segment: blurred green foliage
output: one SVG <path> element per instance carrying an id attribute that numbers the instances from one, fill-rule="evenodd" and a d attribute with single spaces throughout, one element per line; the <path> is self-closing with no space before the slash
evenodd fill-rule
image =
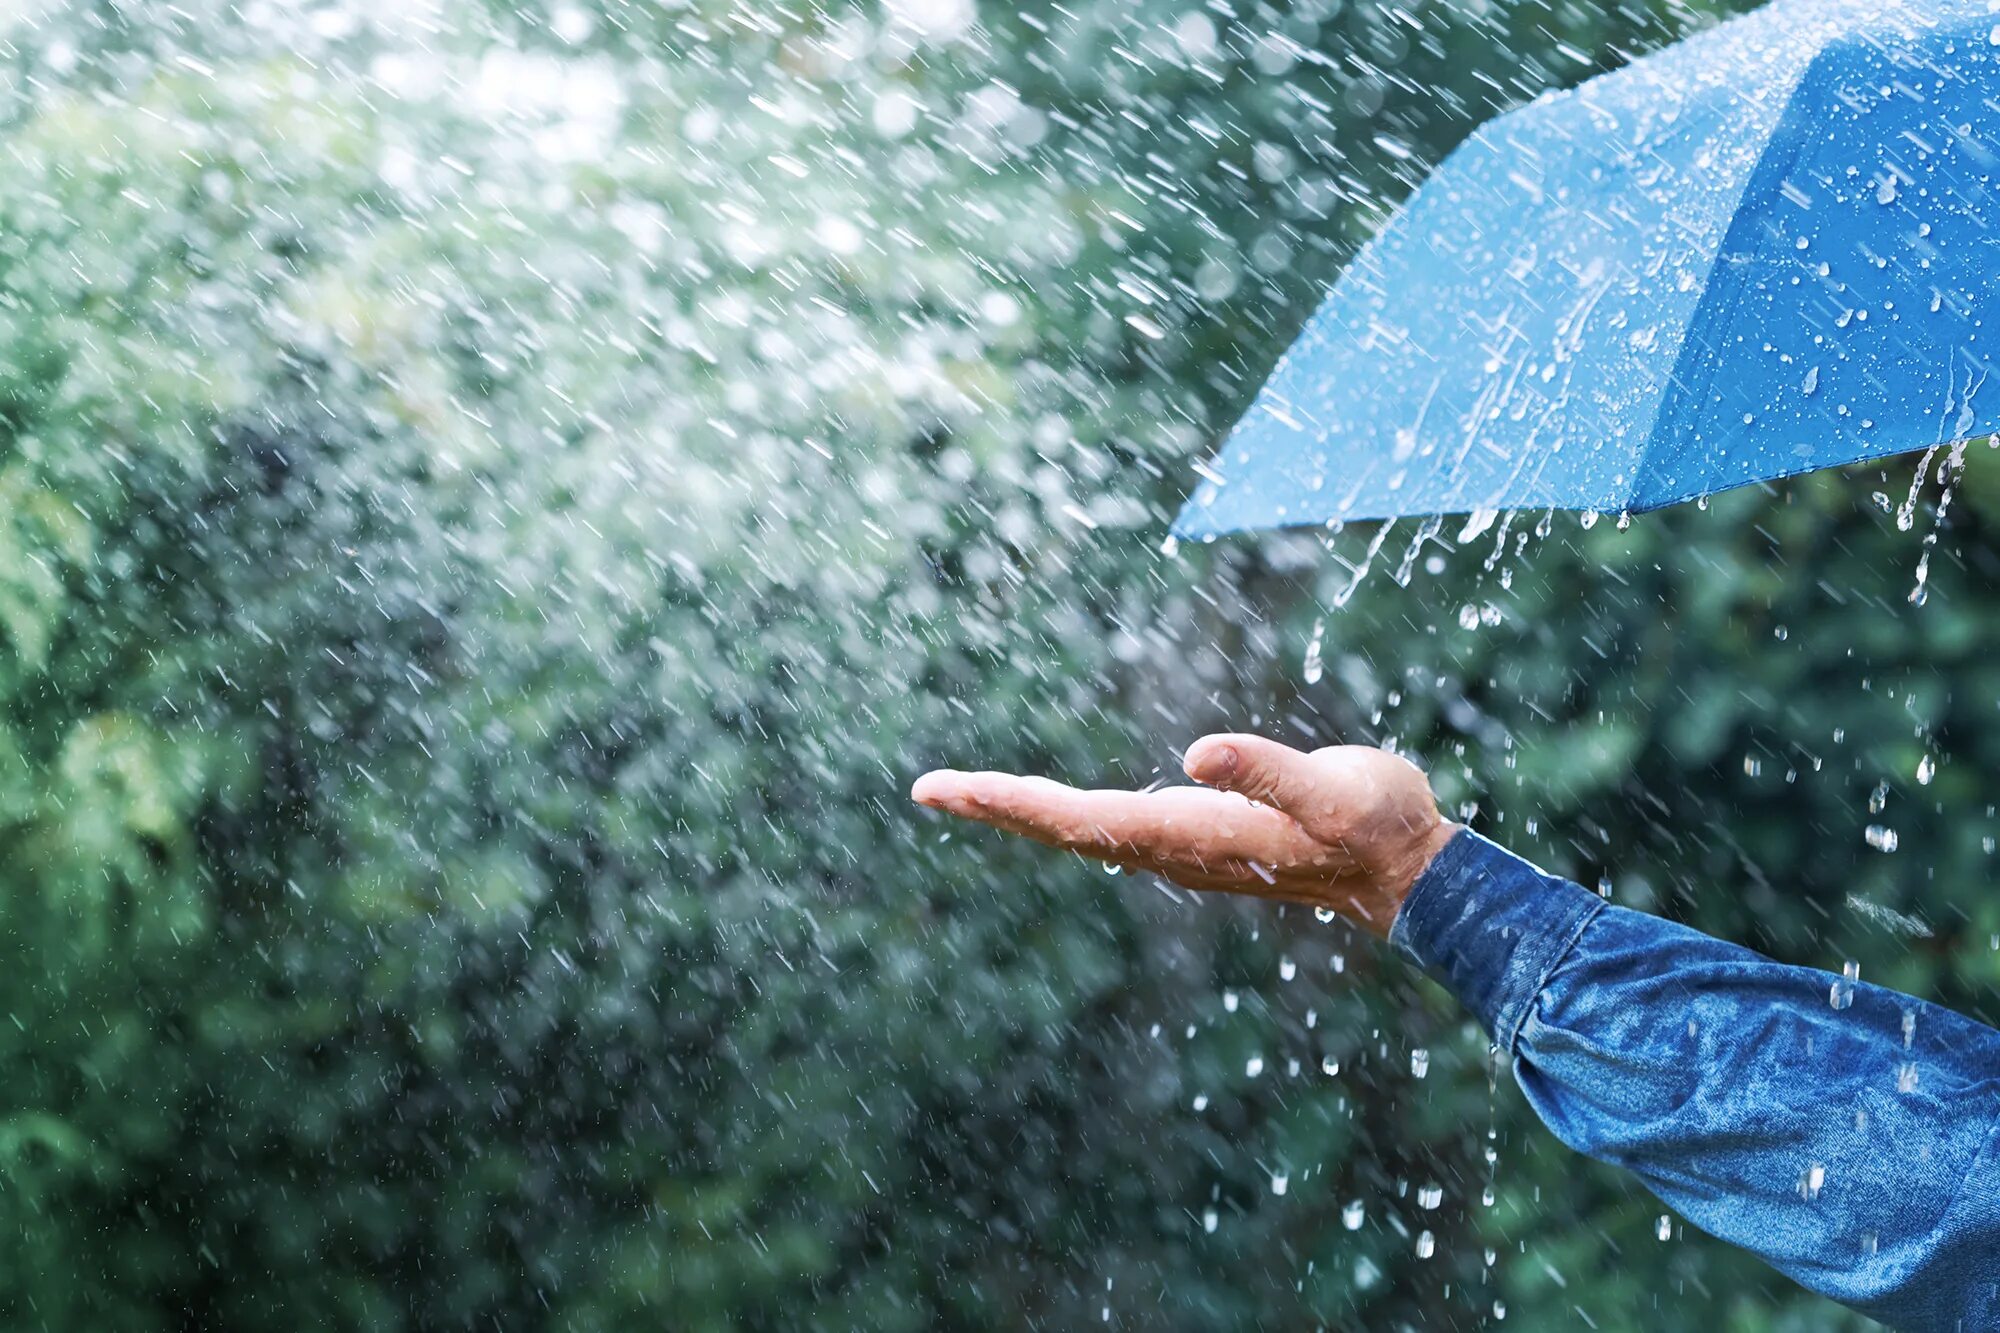
<path id="1" fill-rule="evenodd" d="M 908 778 L 937 761 L 1140 784 L 1174 768 L 1173 747 L 1224 721 L 1304 742 L 1382 739 L 1431 757 L 1442 789 L 1490 832 L 1634 905 L 1992 1017 L 2000 907 L 1990 895 L 1994 584 L 2000 481 L 1975 457 L 1932 559 L 1928 604 L 1907 602 L 1930 509 L 1906 532 L 1868 494 L 1908 490 L 1908 462 L 1590 529 L 1529 514 L 1454 551 L 1453 532 L 1394 531 L 1350 601 L 1341 593 L 1370 533 L 1281 535 L 1167 557 L 1156 548 L 1188 474 L 1358 242 L 1472 123 L 1709 18 L 1683 6 L 1344 3 L 690 4 L 386 11 L 64 5 L 13 23 L 0 234 L 0 1221 L 0 1310 L 12 1328 L 687 1328 L 1478 1328 L 1830 1329 L 1844 1317 L 1699 1235 L 1656 1239 L 1657 1205 L 1542 1135 L 1443 994 L 1337 928 L 1263 906 L 1193 901 L 941 825 L 904 805 Z M 1298 654 L 1323 616 L 1327 674 L 1305 684 Z"/>

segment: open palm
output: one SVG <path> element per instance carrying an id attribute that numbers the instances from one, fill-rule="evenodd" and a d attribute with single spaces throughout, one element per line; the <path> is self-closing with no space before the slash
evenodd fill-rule
<path id="1" fill-rule="evenodd" d="M 919 803 L 1121 867 L 1149 871 L 1192 889 L 1241 893 L 1337 910 L 1379 934 L 1386 934 L 1409 887 L 1456 828 L 1440 817 L 1424 774 L 1404 758 L 1365 746 L 1338 746 L 1306 753 L 1254 735 L 1215 735 L 1198 740 L 1186 753 L 1185 771 L 1204 787 L 1148 791 L 1082 790 L 1043 778 L 984 772 L 934 771 L 917 780 L 910 795 Z"/>

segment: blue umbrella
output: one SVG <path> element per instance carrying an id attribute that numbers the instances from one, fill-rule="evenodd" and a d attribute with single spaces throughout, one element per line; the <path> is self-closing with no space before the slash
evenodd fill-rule
<path id="1" fill-rule="evenodd" d="M 1204 537 L 1251 527 L 1522 508 L 1640 511 L 1756 481 L 2000 432 L 2000 266 L 2000 17 L 1986 0 L 1778 0 L 1765 9 L 1494 120 L 1457 149 L 1350 265 L 1227 439 L 1174 527 L 1180 536 Z"/>

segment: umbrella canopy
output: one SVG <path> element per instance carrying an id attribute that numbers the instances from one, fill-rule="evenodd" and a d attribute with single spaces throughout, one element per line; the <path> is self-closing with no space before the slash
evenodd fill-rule
<path id="1" fill-rule="evenodd" d="M 1987 384 L 2000 346 L 2000 17 L 1985 0 L 1778 0 L 1767 8 L 1490 122 L 1454 152 L 1347 269 L 1219 451 L 1174 529 L 1197 538 L 1250 527 L 1534 507 L 1636 512 L 1751 482 L 2000 432 L 2000 382 Z"/>

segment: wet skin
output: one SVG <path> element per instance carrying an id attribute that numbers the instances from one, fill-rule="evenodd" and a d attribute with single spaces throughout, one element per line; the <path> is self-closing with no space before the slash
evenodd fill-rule
<path id="1" fill-rule="evenodd" d="M 1043 778 L 988 772 L 933 771 L 916 780 L 910 795 L 920 804 L 1123 868 L 1154 873 L 1190 889 L 1244 894 L 1334 910 L 1385 937 L 1410 886 L 1459 827 L 1440 815 L 1424 774 L 1406 759 L 1366 746 L 1335 746 L 1307 753 L 1255 735 L 1222 734 L 1204 737 L 1187 750 L 1183 768 L 1202 787 L 1150 791 L 1082 790 Z"/>

